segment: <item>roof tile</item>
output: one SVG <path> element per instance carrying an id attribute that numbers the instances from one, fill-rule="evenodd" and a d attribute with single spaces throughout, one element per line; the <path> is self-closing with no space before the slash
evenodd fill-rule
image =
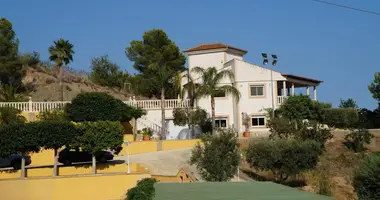
<path id="1" fill-rule="evenodd" d="M 191 52 L 205 50 L 220 49 L 224 48 L 229 49 L 231 49 L 243 52 L 244 54 L 248 52 L 248 51 L 235 47 L 231 46 L 221 43 L 212 43 L 208 44 L 202 44 L 192 48 L 188 49 L 183 52 L 187 53 L 185 52 Z"/>

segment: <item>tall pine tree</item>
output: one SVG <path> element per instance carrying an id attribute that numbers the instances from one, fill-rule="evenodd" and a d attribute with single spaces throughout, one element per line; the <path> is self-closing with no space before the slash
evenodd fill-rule
<path id="1" fill-rule="evenodd" d="M 11 22 L 4 18 L 1 18 L 0 21 L 0 101 L 15 101 L 19 100 L 20 95 L 26 91 L 26 88 L 22 82 L 25 75 L 25 71 L 22 64 L 19 54 L 18 48 L 19 42 L 14 31 L 13 31 Z"/>
<path id="2" fill-rule="evenodd" d="M 142 90 L 150 92 L 145 96 L 154 96 L 161 99 L 161 137 L 165 138 L 166 134 L 165 115 L 165 98 L 169 96 L 172 92 L 179 94 L 176 90 L 175 76 L 180 72 L 186 70 L 184 66 L 186 59 L 174 42 L 170 40 L 166 33 L 162 30 L 158 29 L 152 29 L 152 30 L 145 32 L 142 40 L 135 40 L 131 41 L 130 46 L 126 48 L 126 54 L 129 59 L 134 62 L 134 68 L 140 72 L 141 72 L 140 76 L 144 83 L 144 87 L 150 90 Z M 171 95 L 172 98 L 176 98 L 176 95 Z"/>

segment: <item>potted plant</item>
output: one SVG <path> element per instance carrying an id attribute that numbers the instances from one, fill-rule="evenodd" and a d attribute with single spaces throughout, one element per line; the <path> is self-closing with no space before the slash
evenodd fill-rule
<path id="1" fill-rule="evenodd" d="M 249 137 L 250 135 L 250 130 L 251 122 L 250 124 L 251 120 L 250 117 L 246 114 L 248 113 L 242 113 L 242 123 L 245 127 L 245 130 L 243 134 L 244 137 Z"/>
<path id="2" fill-rule="evenodd" d="M 141 141 L 143 139 L 143 135 L 141 130 L 137 130 L 137 132 L 134 136 L 134 138 L 135 136 L 134 141 Z"/>
<path id="3" fill-rule="evenodd" d="M 153 130 L 150 128 L 143 128 L 141 132 L 142 132 L 143 136 L 143 140 L 146 141 L 150 140 L 150 138 L 151 138 L 153 134 Z"/>

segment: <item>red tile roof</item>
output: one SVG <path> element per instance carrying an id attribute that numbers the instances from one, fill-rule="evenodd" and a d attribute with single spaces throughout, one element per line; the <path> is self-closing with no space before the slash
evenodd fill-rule
<path id="1" fill-rule="evenodd" d="M 288 74 L 280 74 L 283 76 L 287 78 L 287 77 L 291 78 L 296 79 L 307 81 L 315 83 L 321 83 L 324 81 L 308 78 L 299 76 Z"/>
<path id="2" fill-rule="evenodd" d="M 202 44 L 198 46 L 188 49 L 183 52 L 187 53 L 185 52 L 191 52 L 205 50 L 220 49 L 224 48 L 227 49 L 231 49 L 243 52 L 245 55 L 248 51 L 238 48 L 224 44 L 220 43 L 213 43 L 211 44 Z"/>

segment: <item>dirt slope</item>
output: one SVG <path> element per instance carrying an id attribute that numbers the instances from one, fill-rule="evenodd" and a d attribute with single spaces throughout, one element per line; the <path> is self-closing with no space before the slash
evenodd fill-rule
<path id="1" fill-rule="evenodd" d="M 60 97 L 60 88 L 57 70 L 47 70 L 43 68 L 28 68 L 26 76 L 24 79 L 24 83 L 31 83 L 35 90 L 28 95 L 32 97 L 32 101 L 58 101 Z M 114 89 L 100 86 L 92 82 L 85 77 L 71 72 L 65 71 L 63 77 L 64 99 L 65 101 L 69 101 L 73 99 L 76 95 L 82 92 L 104 92 L 108 93 L 117 98 L 123 100 L 127 100 L 134 95 L 133 94 L 121 91 L 118 89 Z M 136 99 L 145 99 L 140 97 L 136 97 Z"/>

